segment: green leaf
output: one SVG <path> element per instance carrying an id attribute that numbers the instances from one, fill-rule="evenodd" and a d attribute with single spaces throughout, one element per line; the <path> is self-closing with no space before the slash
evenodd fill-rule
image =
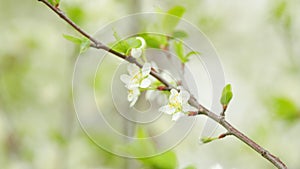
<path id="1" fill-rule="evenodd" d="M 203 137 L 202 139 L 201 137 L 201 142 L 205 144 L 206 143 L 208 143 L 217 139 L 219 138 L 214 137 L 216 138 L 207 137 Z"/>
<path id="2" fill-rule="evenodd" d="M 190 52 L 185 56 L 186 60 L 190 60 L 188 59 L 193 55 L 200 55 L 201 53 L 196 51 L 192 51 Z"/>
<path id="3" fill-rule="evenodd" d="M 188 35 L 185 31 L 179 30 L 175 31 L 173 33 L 173 38 L 177 38 L 182 39 L 188 37 Z"/>
<path id="4" fill-rule="evenodd" d="M 124 40 L 121 39 L 121 38 L 115 30 L 114 31 L 113 35 L 116 40 L 116 41 L 108 45 L 110 46 L 110 47 L 118 52 L 125 54 L 127 53 L 130 47 L 128 43 Z"/>
<path id="5" fill-rule="evenodd" d="M 166 31 L 166 33 L 172 33 L 178 24 L 185 11 L 185 8 L 181 6 L 176 6 L 167 11 L 167 14 L 170 14 L 164 17 L 162 21 L 162 26 L 164 31 Z M 170 16 L 171 15 L 173 16 Z"/>
<path id="6" fill-rule="evenodd" d="M 282 25 L 285 29 L 290 30 L 292 23 L 292 17 L 290 11 L 288 2 L 284 1 L 279 1 L 273 8 L 272 12 L 273 14 L 273 18 L 277 23 Z"/>
<path id="7" fill-rule="evenodd" d="M 185 169 L 196 169 L 198 168 L 192 165 L 190 165 L 184 168 Z"/>
<path id="8" fill-rule="evenodd" d="M 66 5 L 64 7 L 66 12 L 71 20 L 75 22 L 75 23 L 80 25 L 81 24 L 84 22 L 85 22 L 86 14 L 86 12 L 83 7 L 76 3 L 66 3 Z"/>
<path id="9" fill-rule="evenodd" d="M 175 153 L 171 151 L 169 151 L 167 152 L 162 154 L 154 157 L 142 159 L 141 158 L 141 162 L 146 166 L 147 166 L 152 169 L 152 168 L 159 169 L 176 169 L 178 165 L 178 163 L 177 158 Z"/>
<path id="10" fill-rule="evenodd" d="M 138 139 L 135 139 L 131 142 L 127 144 L 121 145 L 117 147 L 119 150 L 134 156 L 137 156 L 144 157 L 149 155 L 155 153 L 155 147 L 153 143 L 150 139 L 144 139 L 146 138 L 150 137 L 149 136 L 147 132 L 142 126 L 138 126 L 136 131 L 135 136 Z"/>
<path id="11" fill-rule="evenodd" d="M 156 48 L 160 49 L 162 45 L 163 46 L 166 46 L 168 43 L 167 37 L 163 35 L 147 34 L 146 33 L 144 34 L 138 35 L 141 36 L 145 40 L 148 47 L 152 48 Z"/>
<path id="12" fill-rule="evenodd" d="M 90 46 L 90 40 L 84 37 L 82 38 L 74 37 L 76 36 L 66 35 L 64 33 L 63 37 L 68 40 L 76 44 L 79 44 L 80 46 L 80 53 L 82 53 L 86 51 Z"/>
<path id="13" fill-rule="evenodd" d="M 181 17 L 182 17 L 185 12 L 185 8 L 181 6 L 174 6 L 174 7 L 168 10 L 167 13 L 167 14 L 176 16 L 180 18 Z"/>
<path id="14" fill-rule="evenodd" d="M 58 6 L 60 2 L 60 0 L 48 0 L 49 3 L 54 6 Z"/>
<path id="15" fill-rule="evenodd" d="M 231 91 L 231 86 L 232 85 L 228 84 L 224 87 L 220 101 L 223 106 L 227 106 L 231 100 L 233 96 L 232 89 Z"/>
<path id="16" fill-rule="evenodd" d="M 63 37 L 68 40 L 76 44 L 81 44 L 82 41 L 83 40 L 79 38 L 74 36 L 70 35 L 63 34 Z"/>
<path id="17" fill-rule="evenodd" d="M 131 48 L 137 48 L 141 47 L 141 41 L 137 39 L 135 38 L 137 37 L 133 37 L 125 40 L 130 47 Z"/>
<path id="18" fill-rule="evenodd" d="M 119 43 L 124 49 L 128 49 L 129 48 L 129 44 L 127 44 L 127 42 L 122 39 L 114 29 L 113 37 L 114 35 L 114 37 L 117 41 L 117 43 Z"/>
<path id="19" fill-rule="evenodd" d="M 184 50 L 183 45 L 181 41 L 174 41 L 174 46 L 175 52 L 180 61 L 183 63 L 187 62 L 187 60 L 185 58 L 184 54 Z"/>
<path id="20" fill-rule="evenodd" d="M 90 46 L 90 40 L 86 38 L 83 38 L 81 42 L 80 49 L 80 53 L 82 53 L 86 51 Z"/>
<path id="21" fill-rule="evenodd" d="M 116 42 L 111 43 L 109 46 L 115 50 L 119 52 L 127 55 L 129 53 L 130 49 L 135 48 L 137 48 L 141 46 L 141 41 L 137 39 L 135 38 L 137 37 L 133 37 L 126 39 L 121 39 L 121 38 L 116 31 L 114 31 L 113 36 L 115 37 L 116 41 Z"/>
<path id="22" fill-rule="evenodd" d="M 128 55 L 132 48 L 137 48 L 141 47 L 141 41 L 137 39 L 135 38 L 137 37 L 134 37 L 124 40 L 128 45 L 128 46 L 127 50 L 125 54 Z"/>
<path id="23" fill-rule="evenodd" d="M 143 139 L 143 138 L 147 138 L 148 136 L 148 135 L 145 129 L 144 129 L 140 126 L 138 126 L 137 130 L 135 136 L 136 134 L 136 138 Z"/>
<path id="24" fill-rule="evenodd" d="M 192 51 L 185 55 L 184 52 L 183 43 L 180 41 L 174 41 L 174 46 L 175 52 L 177 56 L 182 63 L 184 63 L 188 62 L 190 57 L 193 55 L 198 55 L 202 53 L 196 51 Z"/>
<path id="25" fill-rule="evenodd" d="M 286 1 L 282 1 L 280 2 L 274 7 L 273 12 L 273 16 L 277 19 L 279 20 L 280 19 L 286 14 L 287 10 L 287 3 Z"/>
<path id="26" fill-rule="evenodd" d="M 300 118 L 300 111 L 297 107 L 297 106 L 294 101 L 286 97 L 274 97 L 272 103 L 272 107 L 275 112 L 277 117 L 284 120 L 288 122 L 294 122 L 298 119 Z"/>

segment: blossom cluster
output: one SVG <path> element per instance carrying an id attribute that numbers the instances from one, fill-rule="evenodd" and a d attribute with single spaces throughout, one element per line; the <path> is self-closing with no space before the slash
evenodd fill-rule
<path id="1" fill-rule="evenodd" d="M 124 85 L 128 90 L 128 94 L 127 98 L 130 103 L 130 107 L 133 107 L 137 101 L 142 91 L 149 91 L 145 94 L 149 100 L 149 93 L 153 93 L 153 88 L 157 89 L 151 85 L 154 85 L 150 76 L 151 70 L 154 68 L 156 71 L 158 69 L 155 63 L 151 63 L 145 62 L 141 68 L 134 64 L 129 64 L 127 68 L 128 74 L 124 74 L 120 76 L 121 81 L 126 84 Z M 190 94 L 181 86 L 176 89 L 171 89 L 169 93 L 168 103 L 164 106 L 160 107 L 158 111 L 171 115 L 173 120 L 175 121 L 191 112 L 197 111 L 198 110 L 187 103 L 190 98 Z M 141 57 L 146 44 L 144 39 L 138 36 L 136 39 L 141 40 L 141 46 L 138 48 L 132 48 L 130 53 L 132 57 L 137 58 Z M 161 94 L 165 94 L 162 91 Z"/>

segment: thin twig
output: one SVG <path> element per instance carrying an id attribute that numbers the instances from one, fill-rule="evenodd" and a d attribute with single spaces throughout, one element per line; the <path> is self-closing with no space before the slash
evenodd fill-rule
<path id="1" fill-rule="evenodd" d="M 224 127 L 228 132 L 221 135 L 221 139 L 222 138 L 228 135 L 233 135 L 246 144 L 261 155 L 279 169 L 287 169 L 287 166 L 278 158 L 252 140 L 246 136 L 241 132 L 234 127 L 227 121 L 225 120 L 224 116 L 215 114 L 209 110 L 202 105 L 198 103 L 198 101 L 192 95 L 189 100 L 190 104 L 198 109 L 198 113 L 194 113 L 193 115 L 205 115 L 212 119 Z M 95 39 L 77 25 L 69 18 L 57 7 L 51 5 L 48 1 L 44 0 L 37 0 L 43 3 L 47 6 L 77 31 L 82 35 L 87 38 L 91 41 L 91 47 L 98 49 L 102 49 L 108 52 L 117 56 L 122 59 L 135 64 L 140 67 L 142 67 L 142 65 L 136 61 L 134 57 L 124 55 L 108 47 L 103 44 Z M 152 70 L 150 74 L 162 83 L 169 89 L 177 89 L 167 81 L 156 72 Z"/>
<path id="2" fill-rule="evenodd" d="M 218 139 L 221 139 L 226 137 L 227 136 L 232 135 L 232 133 L 231 132 L 228 132 L 224 133 L 218 136 Z"/>

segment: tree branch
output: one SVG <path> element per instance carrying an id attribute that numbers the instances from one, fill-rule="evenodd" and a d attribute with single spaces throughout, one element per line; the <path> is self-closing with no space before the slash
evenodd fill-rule
<path id="1" fill-rule="evenodd" d="M 225 117 L 212 112 L 203 106 L 204 105 L 199 104 L 195 97 L 191 96 L 188 102 L 193 106 L 198 108 L 198 112 L 190 115 L 203 115 L 207 116 L 224 127 L 228 131 L 219 137 L 223 138 L 228 135 L 233 135 L 246 144 L 261 155 L 279 169 L 287 169 L 287 166 L 278 158 L 252 140 L 246 136 L 241 132 L 230 124 L 229 122 L 225 120 Z M 87 38 L 91 41 L 91 47 L 104 50 L 118 57 L 131 63 L 135 64 L 141 68 L 142 66 L 136 59 L 130 56 L 123 55 L 123 54 L 116 51 L 103 44 L 95 39 L 77 25 L 69 18 L 57 7 L 53 6 L 46 0 L 37 0 L 43 3 L 59 16 L 62 19 L 82 35 Z M 167 89 L 177 89 L 162 77 L 156 72 L 152 70 L 150 74 L 155 78 L 165 85 Z"/>

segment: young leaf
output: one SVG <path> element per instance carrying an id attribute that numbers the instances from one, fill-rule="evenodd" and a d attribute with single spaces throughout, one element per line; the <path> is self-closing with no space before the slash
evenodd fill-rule
<path id="1" fill-rule="evenodd" d="M 66 12 L 72 21 L 73 20 L 76 24 L 80 24 L 79 25 L 85 21 L 86 16 L 86 12 L 79 4 L 75 3 L 67 3 L 64 7 L 64 8 Z"/>
<path id="2" fill-rule="evenodd" d="M 179 59 L 183 64 L 189 61 L 190 56 L 194 55 L 198 55 L 202 53 L 196 51 L 192 51 L 185 55 L 184 52 L 185 54 L 184 50 L 183 45 L 181 41 L 174 41 L 174 46 L 175 52 L 177 55 L 177 56 Z"/>
<path id="3" fill-rule="evenodd" d="M 160 155 L 148 158 L 142 159 L 140 160 L 145 164 L 143 165 L 150 167 L 148 168 L 163 169 L 173 169 L 177 168 L 178 164 L 177 158 L 175 153 L 171 151 L 169 151 Z"/>
<path id="4" fill-rule="evenodd" d="M 90 40 L 84 37 L 85 38 L 80 38 L 73 36 L 69 35 L 65 35 L 64 33 L 63 37 L 68 40 L 76 44 L 79 44 L 80 46 L 80 53 L 82 53 L 86 51 L 90 46 Z"/>
<path id="5" fill-rule="evenodd" d="M 65 39 L 70 41 L 76 44 L 81 44 L 82 40 L 82 39 L 79 38 L 74 36 L 63 34 L 63 36 Z"/>
<path id="6" fill-rule="evenodd" d="M 139 35 L 140 36 L 145 40 L 148 47 L 152 48 L 156 48 L 160 49 L 162 45 L 163 46 L 166 46 L 168 43 L 167 37 L 162 35 L 146 34 L 147 33 Z"/>
<path id="7" fill-rule="evenodd" d="M 184 54 L 184 50 L 183 45 L 181 41 L 174 41 L 174 44 L 175 52 L 180 61 L 183 63 L 187 62 L 187 60 L 185 58 Z"/>
<path id="8" fill-rule="evenodd" d="M 174 6 L 174 7 L 168 10 L 167 13 L 168 14 L 176 16 L 180 18 L 181 17 L 182 17 L 185 11 L 185 8 L 181 6 Z"/>
<path id="9" fill-rule="evenodd" d="M 126 54 L 128 51 L 130 47 L 128 43 L 124 40 L 123 41 L 115 30 L 114 31 L 113 35 L 116 40 L 116 41 L 109 44 L 110 47 L 114 50 L 121 53 Z"/>
<path id="10" fill-rule="evenodd" d="M 274 19 L 280 20 L 287 12 L 287 3 L 286 1 L 282 1 L 277 4 L 276 5 L 273 10 L 273 16 L 276 18 Z"/>
<path id="11" fill-rule="evenodd" d="M 232 89 L 231 91 L 231 86 L 232 85 L 228 84 L 224 87 L 220 101 L 223 106 L 223 107 L 227 107 L 227 106 L 231 100 L 233 96 Z"/>
<path id="12" fill-rule="evenodd" d="M 179 30 L 173 32 L 173 37 L 175 38 L 179 38 L 180 39 L 188 37 L 188 35 L 185 31 Z"/>
<path id="13" fill-rule="evenodd" d="M 80 53 L 82 53 L 86 51 L 90 46 L 90 40 L 86 38 L 83 38 L 81 41 L 80 49 Z"/>
<path id="14" fill-rule="evenodd" d="M 281 119 L 291 123 L 297 121 L 300 117 L 300 112 L 295 102 L 289 98 L 287 97 L 274 97 L 273 99 L 272 97 L 272 102 L 271 106 L 273 110 L 273 112 L 275 112 L 277 117 Z"/>
<path id="15" fill-rule="evenodd" d="M 206 143 L 208 143 L 217 139 L 219 138 L 214 137 L 216 138 L 207 137 L 203 137 L 202 139 L 201 137 L 201 142 L 205 144 Z"/>
<path id="16" fill-rule="evenodd" d="M 139 40 L 135 37 L 131 37 L 133 38 L 126 39 L 127 44 L 131 47 L 129 48 L 138 48 L 142 46 L 140 45 L 142 45 L 140 40 Z"/>
<path id="17" fill-rule="evenodd" d="M 52 5 L 57 7 L 59 5 L 60 1 L 61 0 L 48 0 L 48 2 Z"/>
<path id="18" fill-rule="evenodd" d="M 172 33 L 179 22 L 185 11 L 185 8 L 181 6 L 176 6 L 172 8 L 168 11 L 167 10 L 167 14 L 169 14 L 170 15 L 166 15 L 163 19 L 162 24 L 164 30 L 168 33 Z M 174 16 L 169 16 L 172 15 Z"/>
<path id="19" fill-rule="evenodd" d="M 195 55 L 200 55 L 201 53 L 196 51 L 192 51 L 188 53 L 185 57 L 186 60 L 188 61 L 190 57 L 190 56 Z"/>
<path id="20" fill-rule="evenodd" d="M 190 165 L 184 168 L 185 169 L 196 169 L 198 168 L 192 165 Z"/>

